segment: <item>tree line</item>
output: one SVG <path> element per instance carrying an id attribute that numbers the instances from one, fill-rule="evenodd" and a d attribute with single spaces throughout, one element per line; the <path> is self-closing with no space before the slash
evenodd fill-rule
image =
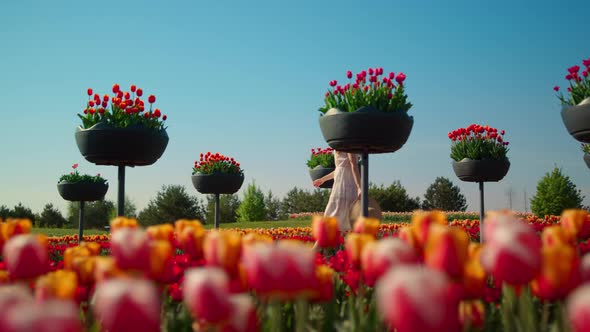
<path id="1" fill-rule="evenodd" d="M 283 220 L 288 218 L 289 214 L 305 212 L 323 212 L 329 200 L 330 191 L 319 189 L 308 190 L 294 187 L 281 199 L 269 191 L 265 194 L 253 181 L 245 188 L 242 199 L 237 194 L 220 196 L 220 220 L 225 223 L 240 222 Z M 204 200 L 188 192 L 183 185 L 164 185 L 144 209 L 138 212 L 133 201 L 126 196 L 125 215 L 129 217 L 136 217 L 144 226 L 170 222 L 180 219 L 198 219 L 208 224 L 214 221 L 214 198 L 209 194 Z M 465 197 L 457 186 L 448 178 L 439 177 L 427 188 L 423 198 L 410 196 L 399 180 L 395 181 L 388 186 L 371 184 L 369 188 L 369 196 L 376 200 L 383 211 L 402 212 L 420 209 L 436 209 L 448 211 L 465 211 L 467 206 Z M 564 208 L 581 208 L 583 196 L 569 177 L 556 167 L 553 171 L 548 173 L 538 182 L 536 195 L 531 199 L 532 212 L 539 216 L 550 215 L 559 215 Z M 40 214 L 36 214 L 29 208 L 19 203 L 11 209 L 0 204 L 0 218 L 5 219 L 12 217 L 31 219 L 36 227 L 78 227 L 78 203 L 69 202 L 67 210 L 67 217 L 63 216 L 59 210 L 51 204 L 46 204 Z M 87 203 L 85 207 L 85 228 L 102 228 L 108 225 L 109 221 L 116 216 L 116 207 L 113 201 L 106 200 Z"/>

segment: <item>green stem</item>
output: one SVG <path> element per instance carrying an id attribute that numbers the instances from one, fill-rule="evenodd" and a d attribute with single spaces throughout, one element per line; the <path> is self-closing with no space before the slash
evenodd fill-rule
<path id="1" fill-rule="evenodd" d="M 296 332 L 303 332 L 307 331 L 307 322 L 309 307 L 307 300 L 303 299 L 298 299 L 296 302 L 296 311 L 295 309 L 296 317 Z"/>
<path id="2" fill-rule="evenodd" d="M 540 332 L 548 332 L 548 327 L 550 308 L 550 303 L 546 301 L 546 302 L 543 303 L 542 313 L 541 320 L 541 325 Z"/>
<path id="3" fill-rule="evenodd" d="M 276 300 L 273 300 L 269 305 L 270 309 L 271 331 L 281 331 L 282 329 L 282 306 L 280 302 Z"/>
<path id="4" fill-rule="evenodd" d="M 515 294 L 514 289 L 510 286 L 504 283 L 503 288 L 503 296 L 501 306 L 501 317 L 503 329 L 506 332 L 514 332 L 515 330 L 514 321 L 513 323 L 514 310 Z"/>

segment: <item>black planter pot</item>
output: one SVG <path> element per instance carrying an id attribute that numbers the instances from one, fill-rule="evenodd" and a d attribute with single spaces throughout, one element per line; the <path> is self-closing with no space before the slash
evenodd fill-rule
<path id="1" fill-rule="evenodd" d="M 509 159 L 495 160 L 488 159 L 484 160 L 476 160 L 464 159 L 464 160 L 452 163 L 453 169 L 458 178 L 463 181 L 472 182 L 497 182 L 504 178 L 508 171 L 510 166 Z"/>
<path id="2" fill-rule="evenodd" d="M 586 163 L 587 167 L 590 168 L 590 154 L 586 153 L 585 153 L 583 158 L 585 163 Z"/>
<path id="3" fill-rule="evenodd" d="M 590 100 L 588 99 L 588 103 L 578 105 L 565 108 L 561 111 L 562 120 L 568 132 L 577 140 L 584 143 L 590 143 Z"/>
<path id="4" fill-rule="evenodd" d="M 406 142 L 409 136 L 413 126 L 413 117 L 408 116 L 406 112 L 383 112 L 373 107 L 363 107 L 354 112 L 344 112 L 333 109 L 321 116 L 319 120 L 322 133 L 328 145 L 336 150 L 353 153 L 381 153 L 394 152 L 401 148 Z"/>
<path id="5" fill-rule="evenodd" d="M 104 183 L 94 183 L 82 182 L 74 183 L 62 182 L 57 185 L 58 191 L 62 198 L 69 201 L 96 201 L 103 200 L 105 195 L 108 190 L 108 184 Z"/>
<path id="6" fill-rule="evenodd" d="M 326 175 L 327 175 L 335 170 L 335 168 L 327 168 L 320 165 L 319 165 L 310 170 L 309 168 L 309 173 L 312 180 L 313 181 L 314 181 L 321 178 Z M 323 183 L 323 184 L 319 186 L 321 188 L 328 189 L 332 188 L 334 181 L 330 180 Z"/>
<path id="7" fill-rule="evenodd" d="M 78 127 L 75 134 L 76 142 L 79 149 L 84 158 L 90 162 L 99 165 L 130 166 L 144 166 L 153 164 L 161 157 L 167 146 L 169 139 L 165 130 L 157 131 L 142 127 L 115 128 L 105 124 L 99 123 L 90 128 L 86 129 Z"/>
<path id="8" fill-rule="evenodd" d="M 197 191 L 203 194 L 233 194 L 237 192 L 243 184 L 244 178 L 243 174 L 225 174 L 220 173 L 207 175 L 202 174 L 192 175 L 192 183 Z"/>

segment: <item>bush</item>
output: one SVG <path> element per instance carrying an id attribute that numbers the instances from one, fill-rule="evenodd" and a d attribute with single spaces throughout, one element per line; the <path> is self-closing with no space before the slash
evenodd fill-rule
<path id="1" fill-rule="evenodd" d="M 37 222 L 37 227 L 55 227 L 60 228 L 67 224 L 67 220 L 63 216 L 59 210 L 49 203 L 45 205 L 43 210 Z"/>
<path id="2" fill-rule="evenodd" d="M 282 220 L 288 217 L 281 212 L 281 203 L 280 199 L 273 195 L 270 190 L 265 198 L 265 205 L 267 214 L 265 220 L 269 220 L 273 221 L 278 220 Z"/>
<path id="3" fill-rule="evenodd" d="M 453 184 L 448 178 L 442 177 L 437 177 L 433 183 L 428 188 L 424 197 L 423 208 L 428 210 L 435 209 L 446 211 L 465 211 L 467 207 L 465 196 L 461 194 L 459 187 Z"/>
<path id="4" fill-rule="evenodd" d="M 570 208 L 581 208 L 583 199 L 582 195 L 570 178 L 562 173 L 561 169 L 555 167 L 550 173 L 546 173 L 539 181 L 537 185 L 537 191 L 531 200 L 531 209 L 533 213 L 539 217 L 543 217 L 546 215 L 560 215 L 563 210 Z"/>
<path id="5" fill-rule="evenodd" d="M 114 203 L 105 199 L 104 201 L 89 202 L 85 202 L 84 227 L 90 229 L 90 228 L 101 229 L 109 225 L 110 217 L 115 209 Z M 68 206 L 68 227 L 77 227 L 79 220 L 79 202 L 70 202 Z"/>
<path id="6" fill-rule="evenodd" d="M 330 194 L 329 190 L 316 189 L 311 192 L 295 187 L 287 193 L 281 203 L 280 211 L 282 216 L 288 216 L 289 214 L 305 212 L 315 212 L 324 211 L 328 202 Z"/>
<path id="7" fill-rule="evenodd" d="M 388 187 L 384 187 L 383 185 L 377 186 L 374 184 L 370 184 L 369 189 L 369 196 L 378 202 L 382 211 L 399 212 L 412 211 L 420 208 L 420 200 L 418 197 L 414 198 L 410 198 L 405 188 L 401 185 L 400 181 L 395 181 Z"/>
<path id="8" fill-rule="evenodd" d="M 35 215 L 30 208 L 23 206 L 22 203 L 18 203 L 14 208 L 10 210 L 7 216 L 9 218 L 15 218 L 28 219 L 34 224 L 36 217 Z"/>
<path id="9" fill-rule="evenodd" d="M 245 192 L 243 200 L 240 205 L 237 211 L 238 221 L 242 222 L 253 221 L 261 221 L 265 219 L 266 215 L 265 198 L 263 192 L 258 188 L 254 182 L 249 184 Z"/>
<path id="10" fill-rule="evenodd" d="M 139 213 L 138 220 L 144 225 L 152 225 L 166 223 L 173 223 L 177 220 L 182 219 L 196 219 L 203 220 L 204 214 L 203 208 L 199 200 L 194 196 L 189 195 L 186 191 L 185 187 L 180 185 L 164 185 L 158 193 L 156 197 L 149 202 L 147 207 Z"/>

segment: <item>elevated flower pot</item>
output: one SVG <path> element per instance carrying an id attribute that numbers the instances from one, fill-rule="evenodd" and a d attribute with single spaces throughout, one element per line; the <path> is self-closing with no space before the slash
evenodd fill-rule
<path id="1" fill-rule="evenodd" d="M 406 112 L 383 112 L 373 107 L 369 106 L 360 108 L 354 112 L 343 112 L 339 110 L 332 109 L 321 116 L 319 120 L 322 133 L 329 146 L 340 151 L 354 153 L 381 153 L 394 152 L 400 149 L 406 142 L 409 136 L 413 126 L 413 117 L 408 116 Z"/>
<path id="2" fill-rule="evenodd" d="M 192 181 L 193 185 L 197 191 L 203 194 L 235 194 L 241 187 L 244 180 L 244 174 L 233 174 L 215 173 L 213 174 L 200 174 L 192 175 Z"/>
<path id="3" fill-rule="evenodd" d="M 108 184 L 104 183 L 76 182 L 77 183 L 61 182 L 57 186 L 58 191 L 62 198 L 69 201 L 96 201 L 103 200 L 105 195 L 108 190 Z"/>
<path id="4" fill-rule="evenodd" d="M 561 116 L 564 124 L 568 132 L 577 140 L 584 143 L 590 143 L 590 98 L 587 98 L 578 105 L 565 108 L 561 111 Z"/>
<path id="5" fill-rule="evenodd" d="M 75 134 L 76 142 L 79 149 L 84 158 L 90 162 L 99 165 L 130 166 L 144 166 L 153 164 L 161 157 L 167 146 L 169 139 L 165 130 L 155 130 L 143 127 L 138 127 L 116 128 L 103 123 L 99 123 L 89 128 L 85 129 L 78 127 Z"/>
<path id="6" fill-rule="evenodd" d="M 510 162 L 507 158 L 499 160 L 486 159 L 482 160 L 472 160 L 466 158 L 460 161 L 452 163 L 453 169 L 458 178 L 463 181 L 470 182 L 497 182 L 504 178 L 508 171 L 510 166 Z"/>
<path id="7" fill-rule="evenodd" d="M 310 170 L 309 168 L 309 173 L 312 180 L 313 181 L 314 181 L 323 177 L 329 174 L 335 170 L 335 168 L 327 168 L 320 165 L 319 165 Z M 333 187 L 334 181 L 330 180 L 323 183 L 323 184 L 319 186 L 320 188 L 329 189 Z"/>
<path id="8" fill-rule="evenodd" d="M 583 158 L 585 163 L 586 163 L 587 167 L 590 168 L 590 154 L 586 153 L 585 153 Z"/>

